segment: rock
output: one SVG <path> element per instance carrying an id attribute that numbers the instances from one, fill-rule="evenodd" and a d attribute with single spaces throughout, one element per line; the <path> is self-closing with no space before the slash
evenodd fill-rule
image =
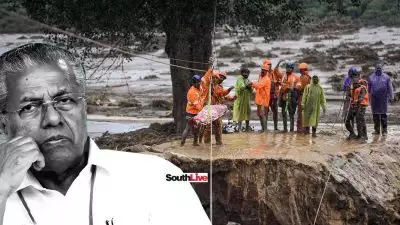
<path id="1" fill-rule="evenodd" d="M 140 145 L 129 146 L 122 149 L 121 151 L 124 151 L 137 153 L 144 152 L 148 151 L 149 148 L 143 145 L 139 144 Z"/>
<path id="2" fill-rule="evenodd" d="M 155 80 L 160 78 L 156 75 L 149 75 L 147 76 L 146 76 L 142 79 L 147 80 Z"/>
<path id="3" fill-rule="evenodd" d="M 242 55 L 241 50 L 239 45 L 239 47 L 237 46 L 233 47 L 229 46 L 222 46 L 220 50 L 219 51 L 219 57 L 224 58 L 237 57 L 241 57 Z"/>
<path id="4" fill-rule="evenodd" d="M 253 61 L 251 61 L 246 63 L 245 63 L 240 66 L 242 67 L 253 68 L 261 66 L 259 65 Z"/>
<path id="5" fill-rule="evenodd" d="M 34 35 L 29 38 L 31 39 L 44 39 L 45 37 L 41 35 Z"/>
<path id="6" fill-rule="evenodd" d="M 123 100 L 119 102 L 118 101 L 118 106 L 123 107 L 140 107 L 142 106 L 141 102 L 136 99 L 132 97 L 130 97 L 128 98 Z"/>
<path id="7" fill-rule="evenodd" d="M 21 36 L 16 39 L 21 40 L 29 39 L 25 36 Z"/>
<path id="8" fill-rule="evenodd" d="M 171 110 L 173 106 L 172 103 L 166 100 L 153 100 L 152 103 L 152 107 L 164 109 L 169 110 Z"/>
<path id="9" fill-rule="evenodd" d="M 300 61 L 303 62 L 311 64 L 317 68 L 323 71 L 334 71 L 336 68 L 337 64 L 337 60 L 330 55 L 327 54 L 323 52 L 316 50 L 317 49 L 302 48 L 301 50 L 303 54 L 303 56 Z"/>

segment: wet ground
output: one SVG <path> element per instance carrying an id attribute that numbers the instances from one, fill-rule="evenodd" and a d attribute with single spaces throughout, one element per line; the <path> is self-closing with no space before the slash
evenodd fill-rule
<path id="1" fill-rule="evenodd" d="M 362 144 L 357 141 L 345 141 L 347 132 L 344 133 L 342 128 L 338 125 L 333 128 L 324 124 L 317 133 L 319 137 L 313 138 L 309 135 L 303 135 L 295 133 L 282 133 L 270 132 L 261 134 L 256 132 L 245 133 L 223 134 L 223 140 L 224 144 L 222 146 L 212 145 L 212 160 L 223 158 L 236 159 L 246 159 L 275 158 L 292 159 L 296 161 L 305 163 L 316 162 L 325 162 L 328 157 L 334 155 L 342 155 L 356 151 L 368 154 L 374 151 L 379 151 L 379 149 L 386 145 L 394 145 L 400 141 L 400 126 L 390 126 L 388 129 L 389 135 L 386 137 L 372 135 L 372 126 L 370 125 L 368 131 L 369 139 L 366 144 Z M 210 144 L 203 144 L 197 147 L 192 147 L 190 139 L 184 147 L 180 147 L 179 141 L 174 141 L 157 146 L 159 149 L 192 158 L 211 159 L 210 154 Z"/>

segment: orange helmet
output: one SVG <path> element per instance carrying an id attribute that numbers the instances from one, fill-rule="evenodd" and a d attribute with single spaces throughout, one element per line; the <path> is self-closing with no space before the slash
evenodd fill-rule
<path id="1" fill-rule="evenodd" d="M 262 70 L 269 70 L 271 65 L 271 61 L 269 59 L 265 59 L 267 60 L 264 60 L 262 67 Z"/>
<path id="2" fill-rule="evenodd" d="M 307 63 L 300 63 L 299 66 L 300 71 L 302 69 L 308 69 L 308 67 Z"/>

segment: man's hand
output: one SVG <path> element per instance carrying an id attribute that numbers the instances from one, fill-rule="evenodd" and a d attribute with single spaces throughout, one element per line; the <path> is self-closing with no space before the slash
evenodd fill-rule
<path id="1" fill-rule="evenodd" d="M 7 198 L 20 186 L 29 169 L 33 166 L 35 170 L 40 170 L 44 168 L 45 164 L 44 157 L 35 141 L 29 137 L 16 137 L 9 141 L 0 145 L 0 196 Z"/>

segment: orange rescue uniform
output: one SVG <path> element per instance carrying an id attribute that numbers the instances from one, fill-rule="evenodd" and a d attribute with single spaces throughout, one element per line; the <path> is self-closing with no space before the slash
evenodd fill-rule
<path id="1" fill-rule="evenodd" d="M 295 87 L 296 84 L 300 81 L 299 76 L 298 76 L 294 73 L 292 73 L 288 75 L 287 76 L 283 81 L 281 91 L 282 96 L 283 100 L 286 100 L 286 93 L 288 93 L 290 89 Z"/>
<path id="2" fill-rule="evenodd" d="M 354 104 L 361 100 L 360 103 L 361 106 L 368 106 L 369 104 L 369 96 L 367 88 L 365 85 L 361 85 L 361 86 L 357 88 L 352 90 L 351 93 L 351 97 L 353 105 Z M 364 91 L 364 94 L 361 99 L 359 99 L 362 91 Z"/>
<path id="3" fill-rule="evenodd" d="M 304 90 L 307 85 L 311 83 L 311 77 L 308 73 L 304 73 L 306 74 L 302 75 L 299 77 L 299 81 L 297 85 L 297 89 L 301 92 L 299 93 L 303 93 Z"/>
<path id="4" fill-rule="evenodd" d="M 187 101 L 186 112 L 192 114 L 198 114 L 203 108 L 204 102 L 202 98 L 201 97 L 201 90 L 193 86 L 189 89 L 187 96 Z"/>
<path id="5" fill-rule="evenodd" d="M 278 68 L 275 68 L 272 72 L 268 72 L 267 75 L 269 78 L 271 82 L 271 87 L 270 91 L 272 95 L 269 97 L 273 97 L 277 98 L 279 96 L 280 88 L 280 87 L 282 83 L 283 76 L 281 72 L 280 72 Z"/>
<path id="6" fill-rule="evenodd" d="M 255 102 L 257 105 L 267 107 L 269 106 L 270 96 L 271 82 L 270 78 L 266 75 L 262 77 L 260 75 L 260 77 L 258 82 L 254 82 L 252 83 L 252 87 L 256 89 L 256 93 Z"/>

